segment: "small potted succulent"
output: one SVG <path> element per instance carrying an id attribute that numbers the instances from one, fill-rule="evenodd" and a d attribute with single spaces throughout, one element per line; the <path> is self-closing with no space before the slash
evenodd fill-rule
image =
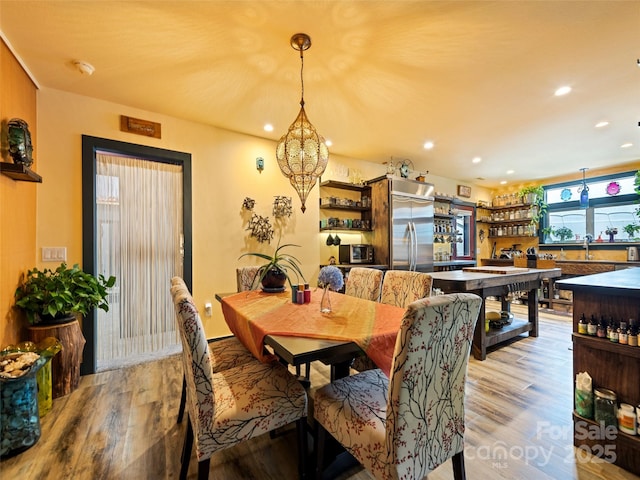
<path id="1" fill-rule="evenodd" d="M 286 281 L 292 286 L 289 268 L 295 273 L 298 279 L 301 278 L 304 280 L 299 260 L 291 254 L 283 253 L 282 250 L 288 247 L 300 247 L 299 245 L 291 244 L 286 244 L 282 245 L 278 244 L 272 256 L 270 255 L 258 252 L 251 252 L 243 254 L 239 258 L 247 256 L 252 256 L 267 260 L 267 263 L 261 266 L 258 272 L 259 276 L 258 280 L 262 285 L 263 290 L 269 292 L 277 292 L 284 291 Z"/>
<path id="2" fill-rule="evenodd" d="M 106 279 L 102 274 L 97 277 L 85 272 L 76 264 L 71 268 L 67 267 L 66 263 L 62 263 L 56 270 L 46 269 L 41 271 L 35 268 L 28 271 L 25 281 L 17 289 L 15 293 L 16 305 L 26 312 L 28 322 L 33 325 L 42 322 L 48 324 L 63 323 L 74 320 L 78 314 L 85 315 L 95 307 L 108 311 L 109 307 L 107 299 L 108 289 L 114 286 L 116 280 L 113 275 Z"/>

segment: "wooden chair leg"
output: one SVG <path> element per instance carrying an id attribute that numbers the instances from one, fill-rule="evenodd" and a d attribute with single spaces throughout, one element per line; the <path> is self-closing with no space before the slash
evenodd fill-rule
<path id="1" fill-rule="evenodd" d="M 186 404 L 186 379 L 183 374 L 183 376 L 182 389 L 178 415 L 177 419 L 177 423 L 181 423 L 183 418 L 184 413 Z"/>
<path id="2" fill-rule="evenodd" d="M 322 480 L 322 478 L 324 467 L 324 459 L 326 439 L 327 431 L 316 421 L 316 436 L 315 441 L 316 457 L 316 461 L 315 480 Z"/>
<path id="3" fill-rule="evenodd" d="M 205 460 L 198 462 L 198 480 L 208 480 L 209 475 L 210 459 L 210 458 L 205 459 Z"/>
<path id="4" fill-rule="evenodd" d="M 298 462 L 299 479 L 303 480 L 307 478 L 307 456 L 308 452 L 307 435 L 307 417 L 302 417 L 296 421 L 296 427 L 298 439 L 298 451 L 299 455 Z"/>
<path id="5" fill-rule="evenodd" d="M 187 430 L 185 436 L 185 441 L 183 446 L 181 467 L 180 474 L 180 480 L 186 480 L 190 461 L 192 448 L 194 437 L 193 430 L 190 422 L 187 418 Z"/>
<path id="6" fill-rule="evenodd" d="M 454 480 L 465 480 L 466 478 L 464 460 L 464 452 L 462 451 L 452 456 L 452 460 L 454 475 Z"/>

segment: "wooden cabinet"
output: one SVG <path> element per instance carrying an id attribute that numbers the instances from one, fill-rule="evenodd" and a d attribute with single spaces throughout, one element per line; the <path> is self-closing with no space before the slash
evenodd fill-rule
<path id="1" fill-rule="evenodd" d="M 578 372 L 587 372 L 593 378 L 593 388 L 608 388 L 616 393 L 618 403 L 626 403 L 637 407 L 640 403 L 640 347 L 612 343 L 608 339 L 578 334 L 578 320 L 583 313 L 588 319 L 592 315 L 626 321 L 632 319 L 640 325 L 640 267 L 560 280 L 556 282 L 560 288 L 573 291 L 573 379 Z M 616 430 L 615 434 L 607 433 L 592 419 L 587 419 L 576 414 L 574 409 L 574 445 L 612 462 L 633 473 L 640 476 L 640 436 L 628 435 Z"/>
<path id="2" fill-rule="evenodd" d="M 321 213 L 320 226 L 320 231 L 336 230 L 357 231 L 367 232 L 371 230 L 371 190 L 369 186 L 329 180 L 320 183 L 320 209 Z"/>

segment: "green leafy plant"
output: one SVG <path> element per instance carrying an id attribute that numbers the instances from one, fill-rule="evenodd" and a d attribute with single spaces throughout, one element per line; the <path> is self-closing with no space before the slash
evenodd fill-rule
<path id="1" fill-rule="evenodd" d="M 554 230 L 554 235 L 558 237 L 562 243 L 563 242 L 573 237 L 573 233 L 571 229 L 567 227 L 564 226 Z"/>
<path id="2" fill-rule="evenodd" d="M 635 175 L 634 184 L 634 190 L 640 197 L 640 170 L 638 170 Z M 636 217 L 637 215 L 639 219 L 640 217 L 640 206 L 638 206 L 635 211 Z M 639 203 L 640 203 L 640 200 L 635 201 Z"/>
<path id="3" fill-rule="evenodd" d="M 628 224 L 622 228 L 628 235 L 630 240 L 631 239 L 635 237 L 635 232 L 640 232 L 640 225 L 634 224 Z"/>
<path id="4" fill-rule="evenodd" d="M 544 188 L 540 185 L 535 186 L 528 186 L 524 187 L 518 191 L 518 195 L 522 197 L 524 203 L 528 203 L 535 207 L 536 207 L 533 213 L 531 223 L 537 225 L 545 213 L 548 207 L 547 203 L 544 200 Z"/>
<path id="5" fill-rule="evenodd" d="M 46 269 L 41 271 L 36 268 L 28 271 L 24 283 L 18 287 L 15 293 L 16 305 L 25 311 L 29 324 L 37 324 L 47 317 L 59 318 L 75 314 L 85 315 L 96 307 L 108 312 L 107 289 L 115 285 L 116 280 L 113 275 L 107 279 L 102 275 L 96 277 L 81 270 L 76 263 L 71 269 L 67 267 L 66 263 L 62 263 L 56 270 Z"/>
<path id="6" fill-rule="evenodd" d="M 554 230 L 553 226 L 548 226 L 541 229 L 542 234 L 546 237 L 550 237 L 555 234 L 555 230 Z"/>
<path id="7" fill-rule="evenodd" d="M 300 247 L 300 245 L 292 244 L 286 244 L 282 245 L 278 244 L 272 256 L 270 255 L 258 252 L 252 252 L 246 253 L 240 256 L 239 259 L 248 256 L 252 256 L 267 260 L 266 264 L 262 265 L 259 271 L 260 275 L 258 281 L 262 282 L 269 272 L 275 269 L 285 276 L 290 286 L 292 285 L 289 269 L 293 270 L 298 278 L 304 279 L 299 260 L 291 254 L 283 253 L 282 250 L 288 247 Z"/>

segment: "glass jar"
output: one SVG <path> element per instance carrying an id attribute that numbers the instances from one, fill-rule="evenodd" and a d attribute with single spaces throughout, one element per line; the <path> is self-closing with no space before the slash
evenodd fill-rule
<path id="1" fill-rule="evenodd" d="M 616 394 L 612 390 L 601 388 L 596 388 L 594 391 L 595 395 L 594 410 L 595 414 L 594 416 L 597 423 L 602 423 L 606 426 L 612 426 L 617 427 L 617 415 Z"/>

